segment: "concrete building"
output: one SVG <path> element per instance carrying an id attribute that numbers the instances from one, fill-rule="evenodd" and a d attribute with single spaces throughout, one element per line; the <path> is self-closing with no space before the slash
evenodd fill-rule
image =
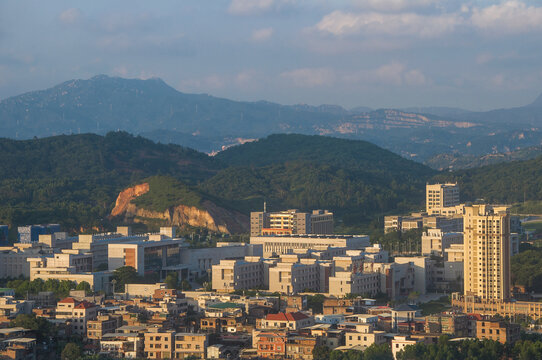
<path id="1" fill-rule="evenodd" d="M 285 294 L 296 294 L 305 290 L 320 291 L 320 276 L 319 265 L 315 259 L 300 259 L 299 262 L 282 262 L 277 264 L 277 266 L 269 269 L 269 291 L 274 292 L 279 292 Z"/>
<path id="2" fill-rule="evenodd" d="M 481 299 L 488 300 L 507 300 L 510 296 L 510 227 L 509 216 L 507 207 L 501 207 L 486 205 L 474 205 L 465 208 L 464 223 L 464 293 L 468 296 L 476 296 Z"/>
<path id="3" fill-rule="evenodd" d="M 11 296 L 2 296 L 0 299 L 0 316 L 5 316 L 9 318 L 14 318 L 20 314 L 30 314 L 34 306 L 34 302 L 26 300 L 16 300 Z"/>
<path id="4" fill-rule="evenodd" d="M 345 340 L 345 347 L 350 348 L 354 348 L 357 350 L 365 350 L 370 346 L 374 344 L 380 345 L 386 343 L 386 339 L 385 336 L 386 332 L 384 331 L 373 330 L 371 326 L 365 324 L 356 326 L 356 330 L 360 330 L 353 332 L 346 332 L 344 336 Z"/>
<path id="5" fill-rule="evenodd" d="M 316 250 L 320 248 L 333 247 L 350 249 L 348 250 L 362 249 L 370 246 L 369 236 L 365 235 L 295 235 L 293 236 L 251 236 L 250 240 L 250 244 L 263 246 L 263 257 L 270 257 L 290 253 L 297 249 L 312 249 Z"/>
<path id="6" fill-rule="evenodd" d="M 459 232 L 444 232 L 440 229 L 429 229 L 422 234 L 422 255 L 435 255 L 446 258 L 446 254 L 445 250 L 449 248 L 453 244 L 463 244 L 463 234 Z"/>
<path id="7" fill-rule="evenodd" d="M 425 215 L 423 218 L 423 227 L 433 229 L 440 229 L 443 233 L 452 232 L 463 232 L 463 219 L 462 215 L 438 216 L 429 216 Z"/>
<path id="8" fill-rule="evenodd" d="M 206 334 L 190 333 L 175 333 L 175 354 L 174 359 L 183 359 L 189 357 L 195 357 L 201 359 L 206 359 L 206 350 L 208 346 L 208 337 Z"/>
<path id="9" fill-rule="evenodd" d="M 102 340 L 104 335 L 110 333 L 115 333 L 116 329 L 122 326 L 122 317 L 119 315 L 98 315 L 96 320 L 91 320 L 87 321 L 87 338 L 94 340 Z"/>
<path id="10" fill-rule="evenodd" d="M 418 339 L 414 339 L 407 336 L 396 335 L 393 339 L 392 338 L 391 345 L 392 353 L 394 357 L 394 359 L 397 359 L 397 354 L 403 350 L 407 346 L 411 345 L 415 345 L 422 340 Z"/>
<path id="11" fill-rule="evenodd" d="M 408 264 L 413 271 L 413 276 L 412 280 L 413 290 L 418 292 L 420 294 L 425 294 L 427 289 L 431 284 L 431 279 L 430 274 L 431 272 L 432 262 L 429 258 L 422 256 L 415 256 L 411 257 L 395 257 L 395 264 Z"/>
<path id="12" fill-rule="evenodd" d="M 78 237 L 69 237 L 66 232 L 57 232 L 52 234 L 40 234 L 38 242 L 56 250 L 71 249 L 73 244 L 73 243 L 77 241 Z"/>
<path id="13" fill-rule="evenodd" d="M 56 232 L 60 232 L 60 224 L 48 224 L 46 225 L 34 225 L 18 226 L 18 241 L 21 243 L 35 243 L 39 241 L 39 235 L 44 234 L 52 234 Z"/>
<path id="14" fill-rule="evenodd" d="M 326 210 L 313 210 L 312 213 L 301 212 L 295 208 L 290 210 L 275 212 L 251 212 L 251 236 L 272 235 L 281 234 L 285 235 L 298 234 L 333 234 L 333 213 Z"/>
<path id="15" fill-rule="evenodd" d="M 30 278 L 30 264 L 27 259 L 49 253 L 53 254 L 51 249 L 36 243 L 16 243 L 14 246 L 0 247 L 0 278 L 17 278 L 22 275 L 26 278 Z"/>
<path id="16" fill-rule="evenodd" d="M 263 286 L 264 281 L 263 262 L 260 257 L 245 257 L 245 260 L 221 260 L 219 264 L 212 266 L 212 286 L 213 290 L 228 292 L 241 289 L 252 289 Z"/>
<path id="17" fill-rule="evenodd" d="M 123 266 L 130 266 L 136 269 L 139 275 L 143 275 L 147 272 L 151 271 L 159 273 L 162 279 L 162 270 L 175 267 L 181 265 L 181 247 L 184 241 L 180 239 L 172 239 L 161 236 L 155 240 L 151 239 L 147 241 L 142 240 L 123 243 L 112 243 L 108 244 L 108 269 L 112 271 Z"/>
<path id="18" fill-rule="evenodd" d="M 368 262 L 364 263 L 363 273 L 370 273 L 377 272 L 380 276 L 380 292 L 384 293 L 391 298 L 394 299 L 401 296 L 406 296 L 411 292 L 415 290 L 415 271 L 411 261 L 405 261 L 405 263 L 374 263 Z"/>
<path id="19" fill-rule="evenodd" d="M 306 315 L 300 312 L 296 312 L 292 313 L 286 313 L 268 314 L 265 318 L 261 320 L 257 326 L 258 328 L 268 330 L 283 330 L 285 329 L 291 331 L 299 330 L 304 328 L 309 327 L 315 324 L 314 318 Z"/>
<path id="20" fill-rule="evenodd" d="M 95 304 L 84 301 L 79 302 L 72 298 L 65 298 L 57 303 L 55 314 L 57 320 L 62 320 L 71 323 L 71 328 L 74 333 L 82 336 L 86 336 L 88 321 L 97 319 L 97 308 Z"/>
<path id="21" fill-rule="evenodd" d="M 100 352 L 103 354 L 108 355 L 114 358 L 129 358 L 134 359 L 139 358 L 143 358 L 144 354 L 144 332 L 146 329 L 145 330 L 139 331 L 118 331 L 115 333 L 111 333 L 105 334 L 100 342 Z"/>
<path id="22" fill-rule="evenodd" d="M 439 214 L 448 215 L 446 208 L 454 207 L 460 204 L 459 195 L 459 187 L 457 184 L 449 183 L 437 184 L 432 185 L 428 184 L 426 186 L 426 211 L 428 215 Z"/>
<path id="23" fill-rule="evenodd" d="M 208 274 L 211 270 L 213 265 L 219 264 L 221 260 L 241 260 L 248 256 L 253 256 L 260 257 L 263 255 L 262 250 L 262 245 L 254 244 L 218 242 L 215 248 L 183 248 L 181 252 L 181 263 L 186 266 L 189 272 L 190 279 L 194 279 Z"/>
<path id="24" fill-rule="evenodd" d="M 111 291 L 111 280 L 112 272 L 100 271 L 94 272 L 90 272 L 92 265 L 92 255 L 80 253 L 74 250 L 63 250 L 63 252 L 52 256 L 45 256 L 30 258 L 26 259 L 30 264 L 30 280 L 39 279 L 45 281 L 49 279 L 55 279 L 60 281 L 65 280 L 69 280 L 78 283 L 84 281 L 90 284 L 94 291 L 98 291 L 102 290 L 107 292 Z"/>
<path id="25" fill-rule="evenodd" d="M 463 262 L 464 260 L 464 244 L 451 244 L 449 248 L 445 249 L 445 257 L 448 261 L 453 262 Z"/>
<path id="26" fill-rule="evenodd" d="M 519 324 L 510 323 L 502 321 L 492 320 L 476 320 L 476 337 L 479 339 L 487 339 L 497 341 L 503 344 L 513 344 L 520 339 L 521 333 L 521 328 Z"/>
<path id="27" fill-rule="evenodd" d="M 376 295 L 380 290 L 381 286 L 380 281 L 381 277 L 379 273 L 365 273 L 359 272 L 355 273 L 349 272 L 336 272 L 334 276 L 329 278 L 329 294 L 332 296 L 343 297 L 349 294 L 354 294 L 372 296 Z"/>
<path id="28" fill-rule="evenodd" d="M 399 231 L 404 232 L 409 230 L 418 229 L 422 229 L 423 225 L 423 218 L 415 216 L 385 216 L 384 219 L 385 227 L 384 225 L 385 234 L 394 231 Z"/>
<path id="29" fill-rule="evenodd" d="M 163 330 L 156 328 L 150 328 L 144 335 L 144 354 L 147 359 L 172 359 L 174 350 L 175 352 L 174 345 L 175 331 L 171 330 Z"/>

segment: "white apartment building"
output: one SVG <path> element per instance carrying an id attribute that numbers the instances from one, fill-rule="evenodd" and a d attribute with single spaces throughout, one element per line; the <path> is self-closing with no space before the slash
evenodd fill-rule
<path id="1" fill-rule="evenodd" d="M 440 229 L 429 229 L 422 234 L 422 255 L 436 255 L 442 257 L 446 257 L 446 253 L 445 250 L 449 248 L 453 244 L 463 244 L 463 234 L 459 232 L 444 232 Z"/>
<path id="2" fill-rule="evenodd" d="M 268 236 L 251 236 L 250 241 L 251 244 L 263 246 L 263 257 L 270 257 L 290 253 L 297 249 L 318 249 L 324 247 L 332 247 L 345 248 L 349 250 L 363 249 L 370 246 L 369 236 L 365 235 L 289 235 L 285 236 L 277 235 L 270 235 Z"/>
<path id="3" fill-rule="evenodd" d="M 84 337 L 87 332 L 87 322 L 90 320 L 95 320 L 97 317 L 97 306 L 86 301 L 79 302 L 72 298 L 68 297 L 58 302 L 55 313 L 56 319 L 60 319 L 71 323 L 73 332 Z"/>
<path id="4" fill-rule="evenodd" d="M 241 289 L 252 289 L 263 286 L 264 280 L 263 262 L 260 257 L 245 257 L 245 260 L 221 260 L 219 264 L 212 266 L 212 286 L 213 290 L 229 292 Z"/>
<path id="5" fill-rule="evenodd" d="M 479 205 L 465 207 L 464 224 L 464 284 L 465 296 L 474 295 L 483 300 L 508 300 L 510 295 L 510 218 L 507 207 L 503 206 Z"/>
<path id="6" fill-rule="evenodd" d="M 379 273 L 360 273 L 362 272 L 354 273 L 345 271 L 343 272 L 336 272 L 335 275 L 329 278 L 329 294 L 332 296 L 343 297 L 349 294 L 364 294 L 368 296 L 374 296 L 380 291 L 381 285 L 380 283 L 381 277 Z"/>
<path id="7" fill-rule="evenodd" d="M 282 262 L 277 264 L 277 266 L 269 269 L 269 290 L 272 292 L 278 292 L 288 294 L 295 294 L 306 290 L 319 291 L 320 289 L 320 277 L 319 265 L 315 259 L 300 259 L 298 263 L 288 263 Z"/>
<path id="8" fill-rule="evenodd" d="M 76 250 L 63 250 L 62 253 L 53 254 L 52 256 L 43 256 L 26 259 L 30 265 L 30 280 L 41 279 L 45 281 L 49 279 L 61 280 L 69 280 L 78 283 L 84 281 L 90 284 L 94 291 L 104 290 L 108 293 L 111 289 L 111 279 L 112 273 L 107 271 L 91 272 L 92 266 L 92 254 L 82 253 Z"/>
<path id="9" fill-rule="evenodd" d="M 429 215 L 440 214 L 447 215 L 446 208 L 451 208 L 460 205 L 459 194 L 459 186 L 454 183 L 446 183 L 444 184 L 436 184 L 432 185 L 428 184 L 426 186 L 426 211 Z"/>

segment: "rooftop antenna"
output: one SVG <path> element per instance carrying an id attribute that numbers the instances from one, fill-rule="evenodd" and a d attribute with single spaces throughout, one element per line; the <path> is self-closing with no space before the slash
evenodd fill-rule
<path id="1" fill-rule="evenodd" d="M 264 200 L 263 212 L 266 213 L 266 203 Z"/>

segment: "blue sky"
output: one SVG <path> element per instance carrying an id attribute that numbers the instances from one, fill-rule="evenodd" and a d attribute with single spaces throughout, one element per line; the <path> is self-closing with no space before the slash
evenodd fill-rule
<path id="1" fill-rule="evenodd" d="M 98 74 L 136 78 L 159 77 L 182 92 L 203 93 L 239 100 L 265 100 L 288 104 L 337 104 L 348 107 L 452 106 L 478 110 L 517 106 L 529 103 L 542 92 L 542 1 L 355 0 L 280 0 L 76 1 L 52 1 L 0 0 L 0 99 L 31 90 L 42 89 L 73 78 L 88 78 Z"/>

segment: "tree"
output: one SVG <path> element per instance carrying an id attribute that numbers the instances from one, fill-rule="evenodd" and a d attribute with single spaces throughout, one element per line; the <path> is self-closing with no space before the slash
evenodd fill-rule
<path id="1" fill-rule="evenodd" d="M 318 314 L 323 312 L 323 303 L 326 297 L 322 294 L 317 294 L 315 295 L 308 295 L 307 298 L 307 306 L 312 310 L 314 314 Z"/>
<path id="2" fill-rule="evenodd" d="M 92 291 L 91 287 L 89 283 L 85 281 L 81 281 L 76 287 L 76 290 L 84 290 L 86 294 L 88 294 L 92 292 Z"/>
<path id="3" fill-rule="evenodd" d="M 113 274 L 113 278 L 116 282 L 115 287 L 115 292 L 123 292 L 125 288 L 125 284 L 133 283 L 137 282 L 138 278 L 137 272 L 134 267 L 128 266 L 124 266 L 115 270 Z"/>
<path id="4" fill-rule="evenodd" d="M 192 287 L 188 281 L 187 280 L 183 280 L 181 283 L 181 290 L 186 291 L 188 291 L 192 289 Z"/>
<path id="5" fill-rule="evenodd" d="M 178 274 L 177 272 L 173 272 L 169 274 L 168 274 L 165 279 L 165 283 L 167 284 L 168 289 L 177 289 L 178 285 Z"/>
<path id="6" fill-rule="evenodd" d="M 67 343 L 63 350 L 62 351 L 61 356 L 61 360 L 76 360 L 80 358 L 81 356 L 81 350 L 79 346 L 77 344 L 73 343 Z"/>
<path id="7" fill-rule="evenodd" d="M 314 347 L 312 352 L 313 358 L 315 360 L 328 360 L 331 352 L 329 348 L 327 346 L 323 345 L 319 345 L 319 346 Z"/>
<path id="8" fill-rule="evenodd" d="M 54 326 L 46 319 L 42 317 L 38 317 L 34 314 L 19 314 L 15 319 L 10 322 L 10 327 L 20 327 L 31 330 L 35 332 L 39 341 L 46 341 L 50 337 L 54 335 Z"/>
<path id="9" fill-rule="evenodd" d="M 373 344 L 367 348 L 363 353 L 364 356 L 364 360 L 393 360 L 394 358 L 390 347 L 386 344 L 382 344 L 378 345 L 377 344 Z"/>

